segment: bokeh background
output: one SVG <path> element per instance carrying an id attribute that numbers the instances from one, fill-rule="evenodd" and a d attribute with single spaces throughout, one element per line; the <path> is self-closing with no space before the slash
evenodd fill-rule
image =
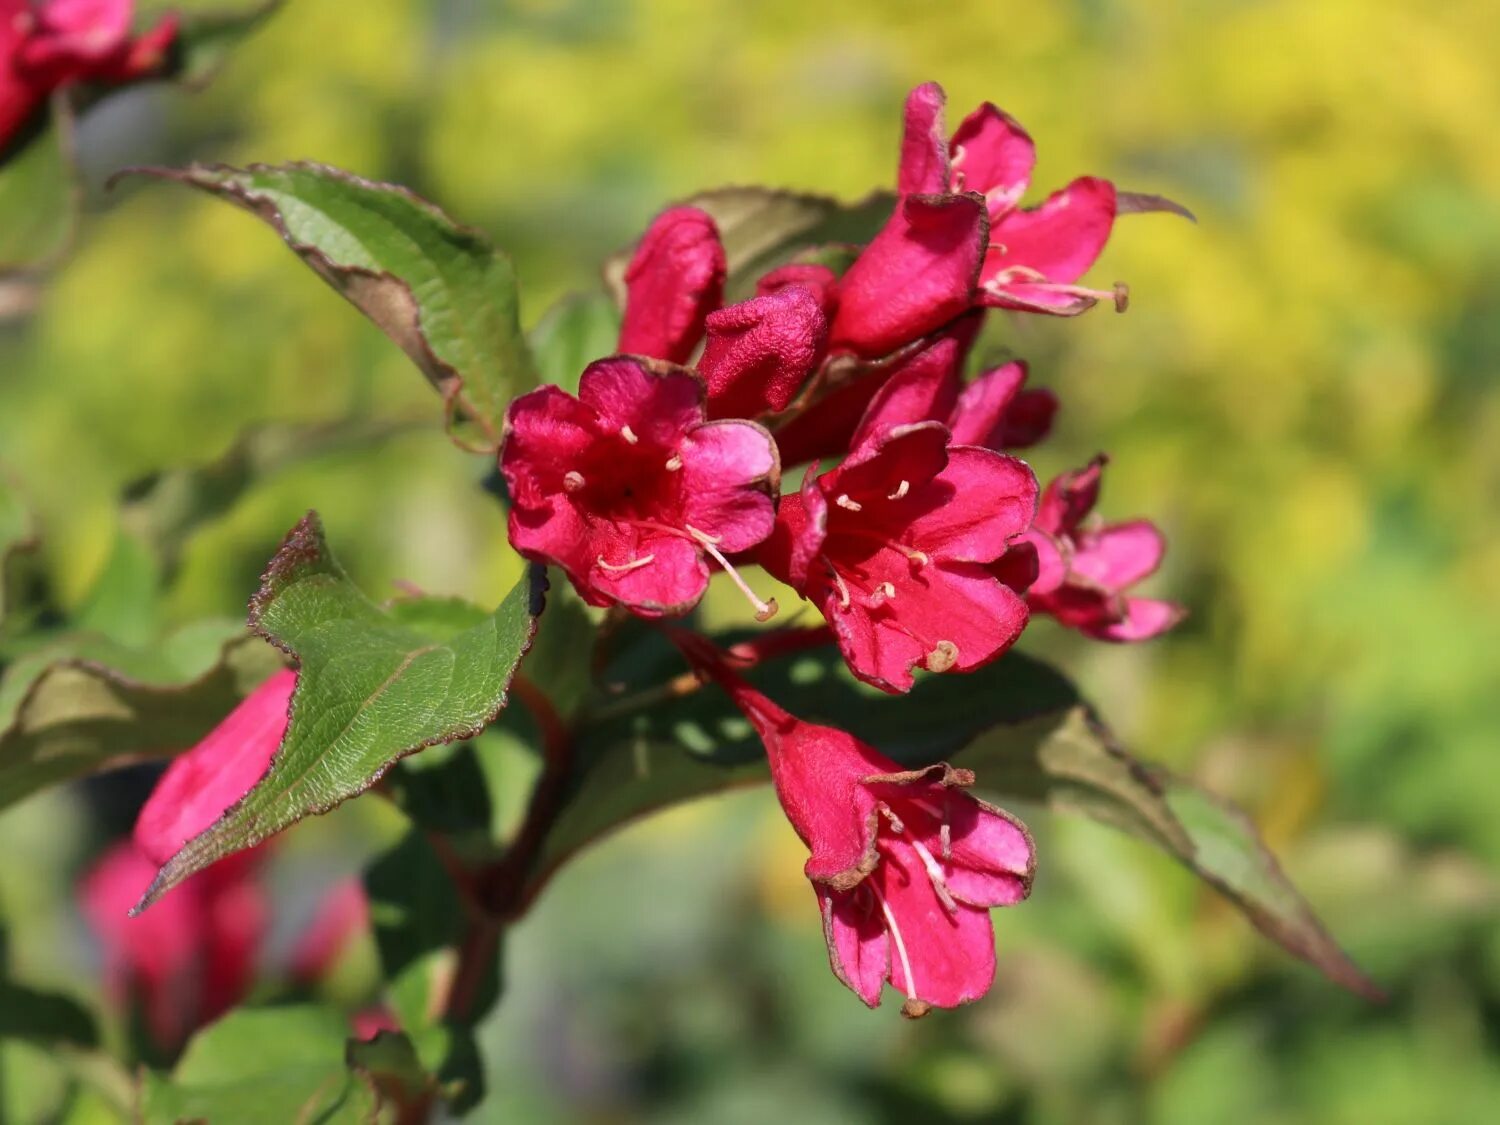
<path id="1" fill-rule="evenodd" d="M 770 0 L 292 0 L 205 94 L 143 88 L 99 107 L 81 129 L 91 209 L 72 257 L 0 332 L 0 457 L 44 517 L 47 565 L 63 601 L 82 600 L 114 544 L 120 489 L 151 469 L 212 459 L 250 422 L 368 417 L 437 420 L 437 403 L 403 356 L 249 217 L 185 190 L 134 183 L 105 195 L 101 179 L 123 164 L 313 158 L 409 184 L 514 252 L 529 322 L 635 235 L 665 201 L 720 183 L 766 182 L 856 198 L 892 180 L 902 94 L 920 80 L 944 82 L 956 118 L 983 98 L 999 102 L 1039 139 L 1041 189 L 1088 171 L 1187 202 L 1200 224 L 1153 216 L 1123 220 L 1094 278 L 1131 283 L 1130 313 L 1010 324 L 1003 335 L 1065 403 L 1056 437 L 1035 458 L 1043 478 L 1107 449 L 1106 512 L 1156 517 L 1173 545 L 1153 591 L 1189 603 L 1193 616 L 1169 639 L 1125 650 L 1072 642 L 1041 622 L 1028 640 L 1062 657 L 1133 746 L 1244 802 L 1333 931 L 1392 995 L 1383 1007 L 1347 996 L 1263 943 L 1241 918 L 1162 857 L 1101 827 L 1034 816 L 1043 864 L 1033 901 L 996 917 L 1002 957 L 996 989 L 982 1004 L 914 1024 L 864 1009 L 830 977 L 798 846 L 765 790 L 716 800 L 637 826 L 578 859 L 509 940 L 506 999 L 482 1030 L 492 1091 L 484 1117 L 499 1122 L 1480 1122 L 1500 1108 L 1500 393 L 1500 61 L 1492 0 L 1177 0 L 1063 0 L 1047 4 Z M 431 427 L 278 473 L 196 538 L 159 612 L 169 622 L 240 613 L 259 568 L 300 513 L 317 506 L 355 578 L 379 595 L 398 579 L 494 602 L 516 576 L 496 507 L 475 485 L 484 470 Z M 76 874 L 130 818 L 128 777 L 108 801 L 83 790 L 44 795 L 0 815 L 0 915 L 15 976 L 89 997 L 99 961 L 71 904 Z M 361 801 L 294 832 L 276 865 L 278 893 L 304 914 L 316 887 L 393 838 L 394 815 Z M 51 1112 L 62 1080 L 35 1051 L 0 1052 L 6 1120 Z"/>

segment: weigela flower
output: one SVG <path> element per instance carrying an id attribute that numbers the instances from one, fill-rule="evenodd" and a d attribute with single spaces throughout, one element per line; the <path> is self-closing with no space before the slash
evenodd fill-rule
<path id="1" fill-rule="evenodd" d="M 681 205 L 662 212 L 646 231 L 627 268 L 624 278 L 627 294 L 618 351 L 682 364 L 688 361 L 703 337 L 707 317 L 721 305 L 727 265 L 716 224 L 706 211 Z"/>
<path id="2" fill-rule="evenodd" d="M 1109 525 L 1090 515 L 1097 501 L 1105 458 L 1101 456 L 1082 469 L 1062 474 L 1049 484 L 1040 503 L 1033 531 L 1027 538 L 1035 546 L 1038 562 L 1037 577 L 1026 594 L 1033 611 L 1051 615 L 1064 625 L 1101 640 L 1120 642 L 1143 641 L 1169 630 L 1183 617 L 1182 607 L 1170 602 L 1130 596 L 1127 590 L 1156 571 L 1166 550 L 1160 530 L 1144 519 Z"/>
<path id="3" fill-rule="evenodd" d="M 1023 361 L 1013 361 L 990 370 L 965 386 L 958 368 L 933 365 L 912 365 L 884 384 L 872 399 L 853 440 L 857 445 L 882 428 L 930 420 L 945 422 L 955 444 L 981 446 L 998 450 L 1023 448 L 1041 441 L 1049 431 L 1058 405 L 1055 395 L 1044 389 L 1023 390 L 1029 369 Z"/>
<path id="4" fill-rule="evenodd" d="M 215 823 L 225 811 L 248 793 L 265 775 L 285 733 L 289 721 L 288 706 L 298 678 L 294 671 L 284 670 L 273 675 L 248 696 L 196 746 L 174 759 L 158 782 L 137 818 L 133 836 L 140 851 L 158 865 L 167 863 L 185 843 Z"/>
<path id="5" fill-rule="evenodd" d="M 0 150 L 4 150 L 55 90 L 78 83 L 118 85 L 150 77 L 163 71 L 179 29 L 176 16 L 166 16 L 141 36 L 130 36 L 134 0 L 43 0 L 38 4 L 23 0 L 0 0 Z"/>
<path id="6" fill-rule="evenodd" d="M 157 873 L 157 862 L 128 840 L 107 851 L 85 876 L 78 891 L 83 915 L 102 946 L 106 987 L 112 1002 L 121 1008 L 139 1006 L 147 1032 L 159 1048 L 170 1053 L 193 1031 L 245 999 L 254 978 L 257 952 L 268 927 L 269 904 L 252 876 L 256 865 L 249 852 L 231 856 L 195 875 L 138 917 L 127 915 Z"/>
<path id="7" fill-rule="evenodd" d="M 721 667 L 709 671 L 729 692 L 764 742 L 776 791 L 788 819 L 811 853 L 803 870 L 815 889 L 834 974 L 869 1006 L 878 1006 L 885 981 L 906 995 L 902 1014 L 916 1018 L 933 1006 L 951 1007 L 982 997 L 993 981 L 996 951 L 989 908 L 1018 904 L 1030 893 L 1035 851 L 1025 827 L 1009 814 L 966 793 L 974 774 L 942 764 L 909 771 L 846 732 L 801 721 Z"/>
<path id="8" fill-rule="evenodd" d="M 774 532 L 757 556 L 766 569 L 820 608 L 853 672 L 861 679 L 892 693 L 911 689 L 914 669 L 970 671 L 995 658 L 1017 639 L 1029 617 L 1023 599 L 996 577 L 994 565 L 1032 522 L 1038 488 L 1025 462 L 986 449 L 949 445 L 949 432 L 936 422 L 886 428 L 855 448 L 840 466 L 823 474 L 809 470 L 799 495 L 783 497 Z"/>
<path id="9" fill-rule="evenodd" d="M 645 617 L 686 612 L 700 599 L 710 577 L 705 555 L 720 562 L 765 619 L 776 609 L 753 595 L 725 557 L 757 546 L 772 529 L 780 469 L 775 446 L 766 430 L 751 421 L 707 421 L 703 384 L 691 371 L 653 367 L 633 357 L 617 357 L 595 362 L 582 375 L 577 398 L 552 385 L 515 399 L 509 410 L 499 465 L 513 501 L 508 523 L 511 543 L 527 558 L 560 566 L 590 605 L 620 604 Z"/>
<path id="10" fill-rule="evenodd" d="M 696 366 L 706 384 L 710 417 L 717 418 L 747 418 L 784 409 L 822 358 L 828 325 L 818 298 L 804 285 L 787 285 L 761 296 L 713 312 L 706 320 L 706 344 Z"/>

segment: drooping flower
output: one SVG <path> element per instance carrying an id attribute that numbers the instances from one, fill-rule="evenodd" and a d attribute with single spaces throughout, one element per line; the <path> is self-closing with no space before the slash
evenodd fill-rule
<path id="1" fill-rule="evenodd" d="M 1026 596 L 1032 611 L 1051 615 L 1062 624 L 1099 640 L 1129 642 L 1148 640 L 1172 628 L 1184 616 L 1184 609 L 1173 602 L 1130 596 L 1128 590 L 1157 570 L 1166 549 L 1162 533 L 1147 519 L 1107 525 L 1091 514 L 1097 501 L 1105 458 L 1100 455 L 1082 469 L 1062 474 L 1049 484 L 1039 505 L 1033 530 L 1027 537 L 1037 551 L 1038 573 Z"/>
<path id="2" fill-rule="evenodd" d="M 707 317 L 721 305 L 727 266 L 724 251 L 714 219 L 698 208 L 679 206 L 663 211 L 646 231 L 627 268 L 624 279 L 627 294 L 618 351 L 682 364 L 687 362 L 703 337 Z"/>
<path id="3" fill-rule="evenodd" d="M 288 706 L 298 678 L 293 670 L 284 670 L 273 675 L 248 696 L 196 746 L 176 758 L 160 778 L 137 818 L 133 836 L 140 851 L 158 865 L 167 863 L 185 843 L 205 830 L 262 780 L 288 726 Z"/>
<path id="4" fill-rule="evenodd" d="M 1029 895 L 1035 852 L 1026 828 L 1008 813 L 971 797 L 972 772 L 940 764 L 909 771 L 846 732 L 805 722 L 787 713 L 710 657 L 696 660 L 724 686 L 764 742 L 777 795 L 791 824 L 811 852 L 804 869 L 816 892 L 833 973 L 870 1007 L 878 1006 L 885 981 L 906 995 L 902 1014 L 916 1018 L 932 1007 L 952 1007 L 981 997 L 993 983 L 995 947 L 990 908 L 1017 904 Z"/>
<path id="5" fill-rule="evenodd" d="M 770 617 L 775 607 L 754 597 L 725 557 L 757 546 L 771 531 L 780 470 L 775 444 L 763 428 L 751 421 L 707 421 L 703 385 L 690 371 L 652 367 L 635 358 L 617 357 L 596 362 L 583 373 L 577 398 L 549 385 L 518 398 L 509 409 L 500 466 L 513 502 L 509 518 L 510 541 L 525 557 L 561 566 L 584 599 L 595 605 L 620 604 L 643 616 L 684 613 L 699 600 L 709 579 L 705 555 L 719 562 L 751 600 L 761 617 Z"/>
<path id="6" fill-rule="evenodd" d="M 79 884 L 82 911 L 103 950 L 106 987 L 113 1004 L 127 1009 L 139 1006 L 146 1029 L 159 1049 L 170 1053 L 194 1030 L 241 1002 L 253 984 L 256 957 L 268 923 L 268 903 L 253 878 L 255 863 L 244 853 L 226 858 L 192 877 L 138 917 L 128 915 L 156 874 L 158 864 L 131 841 L 122 841 L 105 853 Z"/>
<path id="7" fill-rule="evenodd" d="M 810 469 L 799 495 L 783 497 L 774 532 L 757 556 L 765 568 L 819 607 L 855 675 L 892 693 L 911 689 L 914 669 L 971 671 L 996 657 L 1018 638 L 1028 618 L 1024 600 L 996 577 L 995 565 L 1031 524 L 1038 488 L 1031 470 L 1021 461 L 987 449 L 950 446 L 948 430 L 931 422 L 884 429 L 856 448 L 840 466 L 821 475 Z"/>
<path id="8" fill-rule="evenodd" d="M 770 293 L 720 309 L 707 317 L 705 349 L 696 366 L 706 383 L 710 418 L 747 418 L 785 409 L 822 357 L 828 326 L 817 297 L 803 285 L 788 285 Z"/>
<path id="9" fill-rule="evenodd" d="M 858 445 L 883 428 L 931 420 L 944 422 L 950 430 L 953 444 L 981 446 L 997 450 L 1025 448 L 1042 440 L 1050 430 L 1058 404 L 1055 394 L 1045 389 L 1023 389 L 1029 369 L 1023 361 L 1013 361 L 990 370 L 965 386 L 957 366 L 911 365 L 885 383 L 871 400 L 852 442 Z"/>
<path id="10" fill-rule="evenodd" d="M 38 4 L 23 0 L 0 0 L 0 151 L 4 150 L 56 90 L 79 83 L 120 85 L 161 74 L 178 33 L 178 18 L 168 14 L 142 35 L 130 36 L 134 0 L 43 0 Z"/>

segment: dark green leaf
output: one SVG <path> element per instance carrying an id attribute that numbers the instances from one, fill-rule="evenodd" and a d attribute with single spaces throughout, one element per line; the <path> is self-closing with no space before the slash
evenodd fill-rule
<path id="1" fill-rule="evenodd" d="M 142 1078 L 141 1117 L 148 1122 L 206 1121 L 218 1125 L 286 1125 L 291 1122 L 358 1122 L 394 1119 L 393 1115 L 381 1115 L 381 1100 L 374 1086 L 352 1070 L 345 1057 L 349 1029 L 344 1016 L 330 1008 L 307 1005 L 236 1010 L 194 1036 L 170 1077 L 147 1071 Z"/>
<path id="2" fill-rule="evenodd" d="M 540 382 L 555 384 L 572 393 L 576 393 L 581 372 L 590 362 L 616 353 L 620 329 L 620 312 L 615 303 L 604 293 L 571 294 L 556 302 L 543 316 L 528 336 L 536 360 Z"/>
<path id="3" fill-rule="evenodd" d="M 832 198 L 762 187 L 730 187 L 703 192 L 680 202 L 704 210 L 716 220 L 725 249 L 730 277 L 726 289 L 726 300 L 742 299 L 753 292 L 755 280 L 765 272 L 787 262 L 809 248 L 828 243 L 863 243 L 870 240 L 892 213 L 894 198 L 880 191 L 855 204 L 845 204 Z M 624 303 L 624 272 L 634 249 L 619 252 L 606 261 L 603 276 L 621 308 Z"/>
<path id="4" fill-rule="evenodd" d="M 282 664 L 280 654 L 259 639 L 245 636 L 242 624 L 206 623 L 179 632 L 138 651 L 97 635 L 65 635 L 8 664 L 0 678 L 0 809 L 50 785 L 147 757 L 167 757 L 193 746 L 214 728 L 244 696 Z"/>
<path id="5" fill-rule="evenodd" d="M 92 1016 L 81 1004 L 67 996 L 40 992 L 9 981 L 0 980 L 0 1039 L 19 1038 L 46 1044 L 67 1043 L 88 1048 L 97 1044 L 98 1037 Z"/>
<path id="6" fill-rule="evenodd" d="M 190 88 L 199 89 L 207 85 L 217 74 L 233 50 L 283 6 L 283 0 L 268 0 L 266 2 L 233 10 L 187 12 L 182 15 L 170 65 L 170 78 Z"/>
<path id="7" fill-rule="evenodd" d="M 1380 993 L 1338 947 L 1268 853 L 1245 814 L 1188 782 L 1135 759 L 1120 747 L 1063 676 L 1039 662 L 1014 652 L 969 676 L 925 676 L 906 697 L 887 696 L 855 683 L 831 648 L 772 663 L 755 677 L 760 688 L 795 715 L 851 731 L 909 768 L 947 759 L 975 771 L 979 788 L 1006 800 L 1026 800 L 1098 820 L 1155 844 L 1228 896 L 1261 931 L 1344 986 L 1371 997 Z M 530 894 L 568 854 L 618 825 L 666 805 L 766 778 L 761 749 L 749 727 L 718 691 L 705 690 L 671 701 L 649 696 L 600 706 L 579 734 L 571 795 L 533 867 Z M 636 652 L 636 663 L 649 663 L 649 655 Z"/>
<path id="8" fill-rule="evenodd" d="M 512 397 L 537 385 L 533 362 L 519 326 L 516 280 L 509 258 L 496 250 L 482 233 L 456 224 L 438 209 L 400 186 L 370 181 L 324 165 L 306 163 L 281 166 L 253 165 L 245 169 L 199 165 L 178 169 L 142 169 L 135 172 L 191 185 L 244 208 L 271 225 L 309 266 L 374 322 L 404 350 L 442 394 L 453 416 L 474 427 L 476 444 L 492 451 L 499 443 L 505 410 Z"/>
<path id="9" fill-rule="evenodd" d="M 0 471 L 0 628 L 4 627 L 7 617 L 19 610 L 25 598 L 26 572 L 38 544 L 38 538 L 34 521 L 19 492 L 4 473 Z"/>
<path id="10" fill-rule="evenodd" d="M 74 167 L 72 117 L 61 98 L 55 99 L 50 120 L 42 122 L 36 133 L 21 142 L 22 147 L 0 164 L 0 275 L 19 270 L 42 268 L 56 260 L 68 248 L 76 224 L 79 196 Z"/>
<path id="11" fill-rule="evenodd" d="M 292 530 L 268 568 L 251 603 L 251 627 L 299 661 L 299 674 L 287 731 L 268 774 L 214 824 L 185 845 L 162 870 L 141 903 L 142 909 L 171 886 L 223 856 L 252 846 L 307 815 L 325 812 L 368 789 L 400 758 L 425 747 L 475 736 L 504 708 L 511 679 L 534 637 L 546 586 L 544 573 L 533 568 L 491 615 L 466 614 L 457 631 L 411 627 L 412 607 L 392 613 L 373 604 L 354 586 L 328 550 L 317 515 L 311 513 Z M 452 605 L 444 598 L 444 624 L 452 624 Z"/>
<path id="12" fill-rule="evenodd" d="M 349 1040 L 346 1051 L 346 1062 L 349 1069 L 363 1079 L 375 1095 L 379 1104 L 393 1112 L 398 1121 L 409 1122 L 427 1121 L 438 1092 L 435 1082 L 423 1067 L 411 1042 L 405 1035 L 382 1031 L 369 1041 Z"/>

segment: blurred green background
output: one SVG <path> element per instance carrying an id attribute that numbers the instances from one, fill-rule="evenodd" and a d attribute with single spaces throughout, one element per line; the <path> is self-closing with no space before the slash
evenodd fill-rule
<path id="1" fill-rule="evenodd" d="M 1039 139 L 1039 190 L 1088 171 L 1185 201 L 1201 219 L 1126 218 L 1093 277 L 1132 285 L 1130 313 L 1009 323 L 1001 335 L 1064 401 L 1057 435 L 1034 459 L 1043 478 L 1107 449 L 1106 514 L 1157 517 L 1173 546 L 1152 592 L 1188 603 L 1192 618 L 1167 640 L 1123 650 L 1073 641 L 1041 621 L 1026 642 L 1061 655 L 1132 745 L 1243 802 L 1337 936 L 1392 995 L 1380 1008 L 1348 996 L 1270 948 L 1238 916 L 1163 858 L 1100 827 L 1034 815 L 1042 866 L 1032 902 L 999 915 L 1000 977 L 985 1002 L 915 1024 L 865 1009 L 830 976 L 799 848 L 766 790 L 708 802 L 628 830 L 568 868 L 509 941 L 507 998 L 483 1029 L 492 1092 L 483 1119 L 504 1122 L 1481 1122 L 1500 1108 L 1500 767 L 1500 144 L 1500 64 L 1492 0 L 1177 0 L 1063 0 L 1050 4 L 668 0 L 292 0 L 205 94 L 143 88 L 99 107 L 81 130 L 91 207 L 74 255 L 0 332 L 0 457 L 44 517 L 47 563 L 64 601 L 82 599 L 112 549 L 119 490 L 150 469 L 211 459 L 252 421 L 403 417 L 434 423 L 371 449 L 327 456 L 274 477 L 196 538 L 161 612 L 169 622 L 237 613 L 284 530 L 315 506 L 355 577 L 378 596 L 396 579 L 495 602 L 517 574 L 497 508 L 475 485 L 486 469 L 441 437 L 437 402 L 402 355 L 244 214 L 180 189 L 135 181 L 105 195 L 101 179 L 123 164 L 313 158 L 410 185 L 515 253 L 528 323 L 637 233 L 664 201 L 722 183 L 766 182 L 856 198 L 893 180 L 901 98 L 917 81 L 941 80 L 955 120 L 983 98 L 1007 108 Z M 79 932 L 69 887 L 106 835 L 73 793 L 40 796 L 0 817 L 0 913 L 17 977 L 89 995 L 98 956 Z M 394 830 L 393 815 L 364 801 L 296 830 L 278 865 L 282 893 L 296 900 L 301 870 L 353 867 Z M 45 1107 L 53 1079 L 39 1058 L 7 1052 L 6 1096 Z"/>

